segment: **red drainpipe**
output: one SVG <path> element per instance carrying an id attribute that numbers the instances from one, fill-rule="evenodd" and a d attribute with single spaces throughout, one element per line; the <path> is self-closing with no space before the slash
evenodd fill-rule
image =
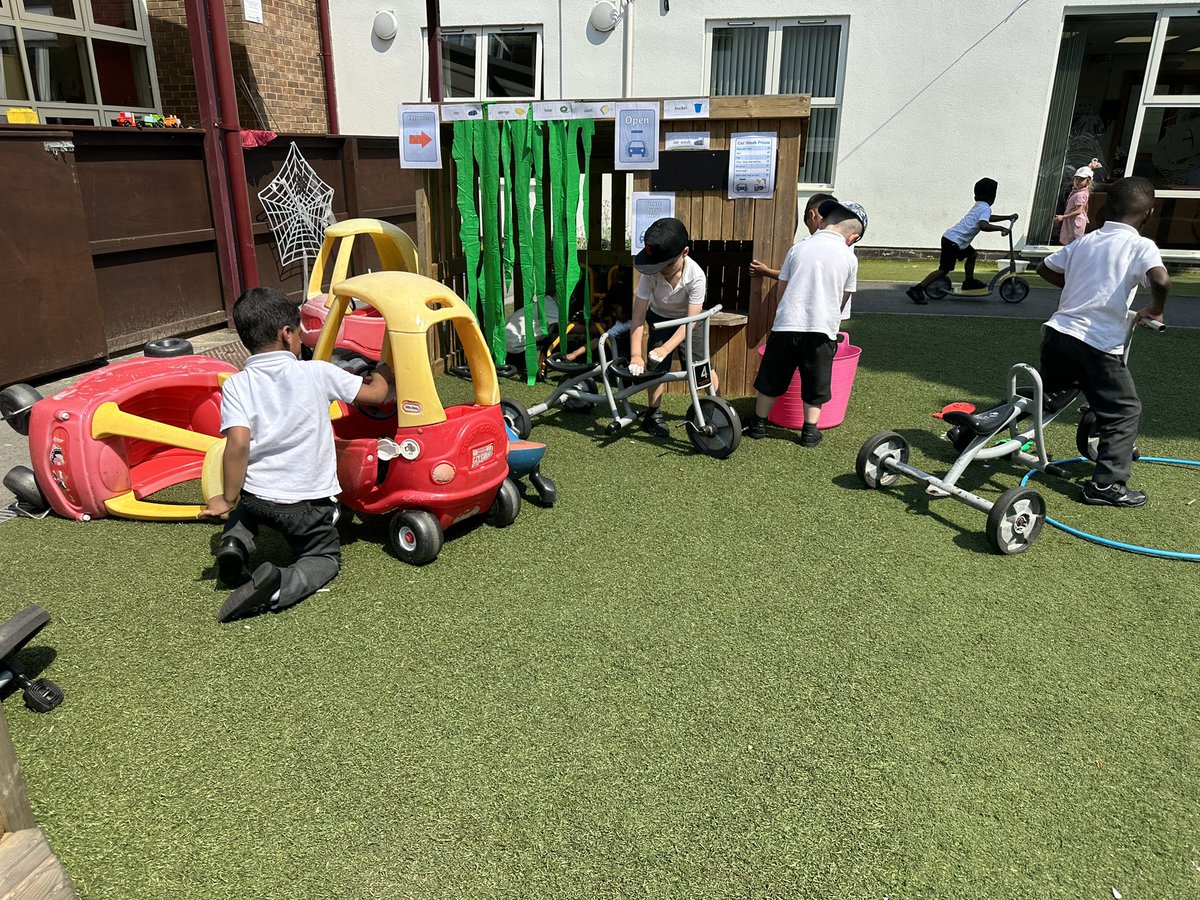
<path id="1" fill-rule="evenodd" d="M 337 107 L 337 98 L 333 62 L 332 42 L 331 37 L 332 31 L 330 13 L 329 0 L 318 0 L 320 40 L 325 89 L 329 133 L 335 135 L 340 133 L 340 128 Z"/>
<path id="2" fill-rule="evenodd" d="M 204 131 L 204 157 L 216 236 L 217 252 L 226 311 L 231 323 L 233 305 L 243 289 L 230 202 L 229 181 L 217 124 L 219 120 L 216 83 L 204 0 L 185 0 L 187 29 L 192 55 L 201 126 Z"/>
<path id="3" fill-rule="evenodd" d="M 442 65 L 440 11 L 439 0 L 426 0 L 427 35 L 428 43 L 429 75 L 429 86 L 431 103 L 442 103 Z"/>
<path id="4" fill-rule="evenodd" d="M 224 0 L 207 0 L 209 27 L 212 40 L 213 60 L 217 84 L 220 119 L 218 126 L 222 132 L 226 162 L 229 174 L 229 191 L 232 199 L 239 265 L 244 288 L 259 286 L 259 279 L 248 196 L 248 187 L 241 140 L 241 131 L 233 75 L 233 68 Z"/>

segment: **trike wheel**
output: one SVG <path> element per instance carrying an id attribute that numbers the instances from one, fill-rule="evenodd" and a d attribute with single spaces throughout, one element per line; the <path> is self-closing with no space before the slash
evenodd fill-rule
<path id="1" fill-rule="evenodd" d="M 1002 299 L 1010 303 L 1016 303 L 1020 302 L 1026 298 L 1030 290 L 1028 282 L 1018 277 L 1014 277 L 1001 283 L 999 289 L 999 293 Z"/>
<path id="2" fill-rule="evenodd" d="M 1034 543 L 1041 531 L 1045 521 L 1045 503 L 1039 492 L 1027 487 L 1015 487 L 1002 494 L 989 512 L 987 522 L 987 538 L 992 547 L 998 552 L 1005 555 L 1014 555 L 1025 551 Z"/>
<path id="3" fill-rule="evenodd" d="M 24 691 L 24 700 L 28 708 L 33 711 L 42 713 L 51 711 L 63 702 L 65 695 L 61 687 L 49 679 L 41 678 L 29 684 Z"/>
<path id="4" fill-rule="evenodd" d="M 856 471 L 859 477 L 867 487 L 872 489 L 889 487 L 899 479 L 900 474 L 887 468 L 884 461 L 891 459 L 901 463 L 908 463 L 909 448 L 906 440 L 896 432 L 879 432 L 867 440 L 860 450 L 856 462 Z"/>
<path id="5" fill-rule="evenodd" d="M 144 346 L 144 356 L 151 358 L 171 358 L 194 354 L 194 347 L 189 341 L 179 338 L 165 338 L 147 342 Z"/>
<path id="6" fill-rule="evenodd" d="M 3 485 L 10 490 L 19 502 L 29 510 L 35 512 L 40 512 L 46 509 L 48 505 L 37 483 L 34 472 L 26 466 L 15 466 L 3 477 Z"/>
<path id="7" fill-rule="evenodd" d="M 486 519 L 488 523 L 497 527 L 505 527 L 511 524 L 516 519 L 520 509 L 521 501 L 520 490 L 511 478 L 506 478 L 502 483 L 494 501 L 487 514 Z"/>
<path id="8" fill-rule="evenodd" d="M 588 412 L 594 408 L 596 402 L 563 395 L 562 400 L 562 405 L 564 409 L 575 412 Z M 595 380 L 591 378 L 587 378 L 575 385 L 581 392 L 596 394 L 598 389 Z"/>
<path id="9" fill-rule="evenodd" d="M 501 399 L 500 404 L 502 414 L 509 427 L 523 440 L 528 438 L 532 428 L 532 421 L 526 408 L 518 401 L 510 399 Z"/>
<path id="10" fill-rule="evenodd" d="M 718 459 L 724 459 L 731 455 L 739 446 L 742 434 L 740 419 L 737 413 L 729 403 L 720 397 L 703 397 L 699 398 L 699 413 L 703 414 L 705 425 L 701 429 L 696 404 L 691 405 L 687 413 L 687 432 L 690 440 L 696 450 L 708 456 Z"/>
<path id="11" fill-rule="evenodd" d="M 5 388 L 0 394 L 0 417 L 7 421 L 12 428 L 20 434 L 25 435 L 29 434 L 30 408 L 42 398 L 41 392 L 27 384 L 18 383 Z"/>
<path id="12" fill-rule="evenodd" d="M 930 284 L 925 287 L 924 291 L 927 296 L 934 299 L 941 299 L 953 291 L 952 285 L 948 277 L 944 276 L 940 276 Z"/>
<path id="13" fill-rule="evenodd" d="M 392 516 L 389 526 L 389 540 L 392 550 L 401 560 L 413 565 L 423 565 L 436 559 L 443 545 L 444 537 L 440 524 L 432 514 L 423 510 L 401 510 Z"/>

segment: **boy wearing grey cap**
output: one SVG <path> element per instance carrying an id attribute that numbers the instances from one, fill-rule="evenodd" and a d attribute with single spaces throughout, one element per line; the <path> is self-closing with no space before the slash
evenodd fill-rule
<path id="1" fill-rule="evenodd" d="M 765 437 L 767 418 L 777 398 L 786 392 L 797 370 L 801 376 L 801 393 L 805 421 L 800 438 L 800 446 L 814 448 L 823 439 L 817 425 L 822 405 L 830 399 L 832 367 L 842 310 L 856 288 L 858 261 L 851 247 L 862 237 L 867 227 L 867 212 L 857 203 L 828 200 L 819 208 L 824 224 L 811 238 L 791 247 L 779 272 L 782 292 L 755 383 L 757 405 L 743 432 L 749 438 Z"/>

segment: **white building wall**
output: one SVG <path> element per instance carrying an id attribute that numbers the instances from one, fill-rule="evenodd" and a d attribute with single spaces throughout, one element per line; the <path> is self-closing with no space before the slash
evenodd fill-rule
<path id="1" fill-rule="evenodd" d="M 1129 2 L 1022 0 L 794 0 L 673 0 L 633 0 L 627 20 L 605 35 L 587 25 L 595 0 L 441 0 L 442 26 L 541 25 L 543 37 L 543 94 L 546 99 L 606 99 L 623 95 L 627 28 L 632 33 L 632 97 L 707 95 L 705 25 L 710 20 L 750 20 L 763 17 L 848 18 L 848 43 L 834 188 L 839 197 L 863 203 L 872 218 L 864 247 L 937 247 L 942 233 L 971 206 L 973 182 L 986 175 L 1000 182 L 996 211 L 1028 216 L 1064 16 L 1067 12 L 1153 10 L 1159 6 Z M 331 9 L 340 119 L 345 133 L 384 134 L 396 132 L 396 103 L 423 100 L 424 0 L 338 0 Z M 379 9 L 393 9 L 401 26 L 395 39 L 385 44 L 371 37 L 371 22 Z M 1000 250 L 1003 238 L 983 234 L 975 246 Z"/>

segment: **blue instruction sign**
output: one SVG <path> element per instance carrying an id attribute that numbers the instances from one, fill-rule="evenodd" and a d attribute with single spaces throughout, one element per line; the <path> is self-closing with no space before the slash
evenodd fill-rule
<path id="1" fill-rule="evenodd" d="M 400 104 L 399 109 L 399 135 L 401 168 L 410 168 L 440 169 L 442 165 L 440 147 L 440 124 L 439 107 L 435 104 Z"/>

